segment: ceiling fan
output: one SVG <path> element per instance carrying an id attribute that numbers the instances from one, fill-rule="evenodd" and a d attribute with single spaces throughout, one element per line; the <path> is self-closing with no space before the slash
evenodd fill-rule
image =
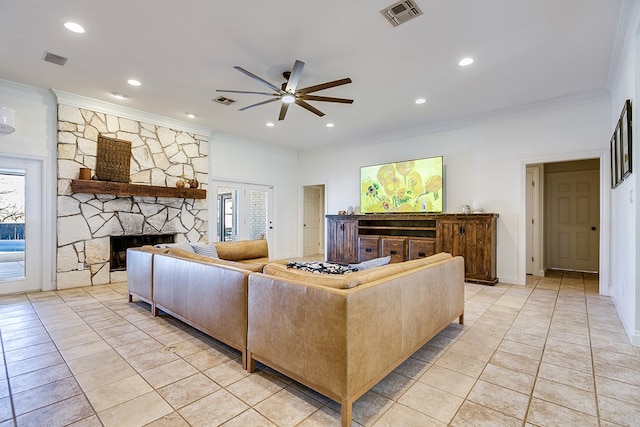
<path id="1" fill-rule="evenodd" d="M 305 101 L 318 101 L 344 103 L 349 104 L 353 103 L 352 99 L 339 98 L 313 95 L 311 93 L 330 88 L 351 83 L 351 78 L 345 78 L 299 89 L 296 88 L 300 79 L 305 63 L 296 59 L 291 72 L 286 71 L 282 74 L 286 80 L 280 88 L 263 79 L 239 66 L 234 66 L 235 69 L 252 78 L 272 90 L 274 93 L 249 91 L 229 90 L 217 90 L 217 92 L 238 93 L 263 95 L 272 96 L 273 98 L 238 109 L 241 111 L 280 100 L 282 102 L 278 120 L 284 120 L 287 111 L 290 104 L 294 103 L 321 117 L 325 114 Z"/>

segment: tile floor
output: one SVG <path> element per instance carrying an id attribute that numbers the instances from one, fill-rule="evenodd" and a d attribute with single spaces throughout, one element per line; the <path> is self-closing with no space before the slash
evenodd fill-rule
<path id="1" fill-rule="evenodd" d="M 125 283 L 95 287 L 0 297 L 0 342 L 3 354 L 0 379 L 0 427 L 16 426 L 326 426 L 339 425 L 339 405 L 263 366 L 252 375 L 241 369 L 239 353 L 166 316 L 151 317 L 148 304 L 127 302 Z M 597 295 L 597 276 L 558 272 L 547 278 L 530 277 L 526 287 L 497 284 L 493 287 L 466 284 L 465 326 L 453 323 L 355 403 L 353 410 L 353 426 L 591 426 L 640 425 L 640 349 L 630 346 L 610 298 Z"/>

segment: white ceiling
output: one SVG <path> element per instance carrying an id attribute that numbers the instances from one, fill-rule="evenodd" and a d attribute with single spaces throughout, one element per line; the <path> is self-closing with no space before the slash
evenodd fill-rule
<path id="1" fill-rule="evenodd" d="M 384 0 L 297 0 L 204 1 L 116 0 L 101 1 L 75 0 L 3 0 L 0 16 L 0 78 L 38 87 L 56 89 L 184 121 L 186 111 L 198 115 L 192 122 L 222 132 L 299 150 L 347 141 L 360 141 L 459 120 L 554 99 L 606 91 L 623 9 L 631 0 L 414 0 L 425 14 L 395 28 L 378 12 L 395 2 Z M 238 65 L 278 86 L 297 58 L 306 63 L 298 88 L 350 77 L 354 83 L 319 92 L 315 94 L 355 99 L 352 105 L 309 101 L 327 115 L 321 118 L 298 106 L 290 106 L 285 120 L 278 122 L 279 101 L 241 112 L 237 109 L 269 98 L 259 95 L 216 93 L 216 89 L 263 91 L 269 90 L 232 67 Z M 43 61 L 45 51 L 69 58 L 63 67 Z M 62 26 L 68 20 L 84 25 L 86 34 L 71 33 Z M 221 94 L 238 101 L 230 107 L 211 101 Z M 457 62 L 468 55 L 476 60 L 469 68 L 458 67 Z M 126 84 L 131 77 L 143 82 L 137 89 Z M 129 96 L 120 102 L 109 94 L 114 91 Z M 418 96 L 428 99 L 424 105 L 413 104 Z M 272 129 L 264 126 L 269 120 L 277 124 Z M 336 123 L 334 128 L 325 128 L 327 122 Z"/>

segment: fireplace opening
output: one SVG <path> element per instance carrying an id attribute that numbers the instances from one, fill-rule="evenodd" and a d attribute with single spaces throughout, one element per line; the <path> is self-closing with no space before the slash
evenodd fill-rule
<path id="1" fill-rule="evenodd" d="M 121 271 L 126 270 L 126 252 L 128 248 L 134 247 L 138 247 L 146 245 L 153 245 L 163 243 L 175 243 L 176 233 L 173 234 L 144 235 L 111 236 L 110 241 L 111 252 L 110 255 L 110 271 Z"/>

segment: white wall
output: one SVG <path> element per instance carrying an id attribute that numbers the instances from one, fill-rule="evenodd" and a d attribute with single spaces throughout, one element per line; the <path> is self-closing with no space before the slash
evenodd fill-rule
<path id="1" fill-rule="evenodd" d="M 0 156 L 26 158 L 38 160 L 43 164 L 42 175 L 44 179 L 42 184 L 45 197 L 42 206 L 42 228 L 44 232 L 41 242 L 42 253 L 40 257 L 43 261 L 42 270 L 42 290 L 52 289 L 55 285 L 55 219 L 56 173 L 55 167 L 56 125 L 56 106 L 53 95 L 48 91 L 18 84 L 4 80 L 0 80 L 0 106 L 10 107 L 15 110 L 15 131 L 10 134 L 0 134 Z"/>
<path id="2" fill-rule="evenodd" d="M 500 282 L 525 284 L 524 257 L 526 253 L 524 227 L 524 163 L 535 163 L 553 158 L 567 160 L 599 156 L 607 151 L 610 134 L 610 102 L 604 97 L 596 97 L 570 106 L 557 104 L 543 112 L 515 115 L 503 119 L 420 136 L 399 136 L 390 142 L 388 136 L 380 142 L 367 145 L 343 143 L 339 146 L 300 152 L 300 183 L 327 182 L 327 213 L 335 213 L 350 205 L 359 206 L 359 166 L 443 155 L 445 164 L 445 213 L 461 212 L 461 205 L 477 200 L 482 203 L 486 211 L 498 213 L 497 271 Z"/>
<path id="3" fill-rule="evenodd" d="M 640 230 L 637 226 L 640 215 L 640 211 L 636 202 L 638 185 L 640 180 L 637 158 L 639 154 L 637 141 L 640 134 L 640 127 L 637 126 L 640 107 L 636 101 L 640 98 L 640 88 L 637 83 L 637 74 L 640 69 L 640 55 L 635 51 L 640 44 L 636 31 L 639 29 L 637 11 L 627 41 L 626 47 L 622 53 L 620 72 L 612 89 L 612 110 L 609 123 L 609 133 L 613 133 L 625 100 L 632 99 L 633 138 L 632 149 L 632 174 L 611 192 L 611 286 L 610 293 L 631 342 L 636 346 L 640 346 L 640 274 L 640 263 L 637 258 L 640 253 Z"/>
<path id="4" fill-rule="evenodd" d="M 298 234 L 301 230 L 298 218 L 298 182 L 297 153 L 291 150 L 272 147 L 253 141 L 226 134 L 213 132 L 210 138 L 210 150 L 209 154 L 210 164 L 210 181 L 223 180 L 254 184 L 269 185 L 274 187 L 274 212 L 273 214 L 274 240 L 270 245 L 270 258 L 284 258 L 298 256 L 302 249 L 298 247 Z M 210 219 L 211 230 L 215 230 L 215 219 Z M 215 212 L 215 208 L 210 204 L 210 212 Z"/>

